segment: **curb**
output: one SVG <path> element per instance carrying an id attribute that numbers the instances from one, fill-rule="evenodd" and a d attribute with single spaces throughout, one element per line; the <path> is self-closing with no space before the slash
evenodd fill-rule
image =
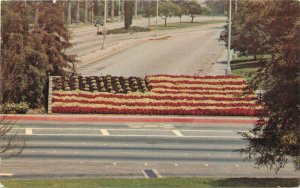
<path id="1" fill-rule="evenodd" d="M 255 124 L 258 119 L 257 118 L 241 117 L 180 117 L 146 116 L 108 116 L 102 115 L 98 116 L 94 115 L 68 115 L 70 114 L 62 115 L 63 114 L 55 115 L 6 115 L 0 114 L 0 118 L 2 117 L 7 120 L 16 121 L 41 121 L 64 122 L 116 122 L 114 123 L 120 122 L 124 123 L 128 122 L 133 123 L 203 123 L 226 124 Z"/>
<path id="2" fill-rule="evenodd" d="M 171 37 L 170 35 L 166 36 L 165 36 L 157 38 L 149 38 L 149 40 L 165 40 Z"/>

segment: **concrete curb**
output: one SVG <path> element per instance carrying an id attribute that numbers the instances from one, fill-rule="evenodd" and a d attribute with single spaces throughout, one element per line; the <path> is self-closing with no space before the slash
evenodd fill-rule
<path id="1" fill-rule="evenodd" d="M 187 116 L 189 117 L 181 116 L 146 116 L 114 115 L 94 115 L 62 114 L 40 115 L 7 115 L 1 114 L 0 117 L 4 118 L 8 120 L 17 121 L 42 121 L 65 122 L 114 122 L 149 123 L 203 123 L 226 124 L 255 124 L 258 119 L 253 117 L 213 117 L 207 116 L 197 117 Z"/>

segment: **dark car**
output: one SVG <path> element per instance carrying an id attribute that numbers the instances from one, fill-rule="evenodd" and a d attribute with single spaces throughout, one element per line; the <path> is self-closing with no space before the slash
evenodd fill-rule
<path id="1" fill-rule="evenodd" d="M 227 31 L 226 30 L 222 30 L 220 34 L 219 41 L 222 41 L 220 40 L 224 41 L 225 41 L 225 40 L 227 36 Z"/>

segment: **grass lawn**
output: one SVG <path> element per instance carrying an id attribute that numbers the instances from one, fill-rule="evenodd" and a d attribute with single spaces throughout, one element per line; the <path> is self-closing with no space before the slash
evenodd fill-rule
<path id="1" fill-rule="evenodd" d="M 1 180 L 1 183 L 5 186 L 11 188 L 38 188 L 42 187 L 53 188 L 58 188 L 62 187 L 67 188 L 92 188 L 96 187 L 107 188 L 185 188 L 220 187 L 278 187 L 276 186 L 285 187 L 297 187 L 299 184 L 299 179 L 292 179 L 283 178 L 285 179 L 275 178 L 263 178 L 259 179 L 253 178 L 232 178 L 226 179 L 204 178 L 174 178 L 152 179 L 120 179 L 106 178 L 104 179 L 51 179 L 29 180 Z"/>
<path id="2" fill-rule="evenodd" d="M 247 56 L 249 57 L 242 56 L 241 57 L 237 57 L 235 60 L 231 61 L 231 65 L 232 73 L 233 75 L 237 75 L 243 77 L 248 81 L 250 81 L 254 76 L 256 72 L 261 66 L 262 64 L 257 60 L 256 62 L 253 57 L 254 56 Z"/>
<path id="3" fill-rule="evenodd" d="M 175 23 L 167 23 L 167 26 L 166 26 L 163 24 L 158 25 L 158 30 L 166 30 L 175 29 L 186 28 L 190 27 L 199 26 L 207 24 L 220 23 L 224 23 L 225 25 L 225 21 L 215 20 L 217 21 L 205 21 L 190 23 L 192 22 L 183 22 L 180 24 L 179 22 Z M 151 30 L 155 30 L 155 26 L 151 26 Z"/>

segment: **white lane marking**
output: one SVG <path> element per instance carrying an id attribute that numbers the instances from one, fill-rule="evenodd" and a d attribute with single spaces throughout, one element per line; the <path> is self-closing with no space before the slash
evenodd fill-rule
<path id="1" fill-rule="evenodd" d="M 149 177 L 146 172 L 142 169 L 141 170 L 141 171 L 145 177 L 145 178 L 149 179 Z"/>
<path id="2" fill-rule="evenodd" d="M 100 129 L 101 132 L 103 136 L 109 136 L 110 135 L 108 131 L 106 130 L 108 129 Z"/>
<path id="3" fill-rule="evenodd" d="M 13 174 L 9 173 L 0 173 L 0 176 L 4 176 L 8 177 L 9 176 L 13 176 Z"/>
<path id="4" fill-rule="evenodd" d="M 157 169 L 152 169 L 152 170 L 156 175 L 158 178 L 162 178 L 162 176 L 158 171 Z"/>
<path id="5" fill-rule="evenodd" d="M 32 135 L 32 128 L 26 128 L 25 130 L 25 134 L 28 135 Z"/>
<path id="6" fill-rule="evenodd" d="M 180 137 L 184 137 L 184 136 L 180 131 L 176 130 L 172 130 L 172 131 L 176 136 Z"/>

